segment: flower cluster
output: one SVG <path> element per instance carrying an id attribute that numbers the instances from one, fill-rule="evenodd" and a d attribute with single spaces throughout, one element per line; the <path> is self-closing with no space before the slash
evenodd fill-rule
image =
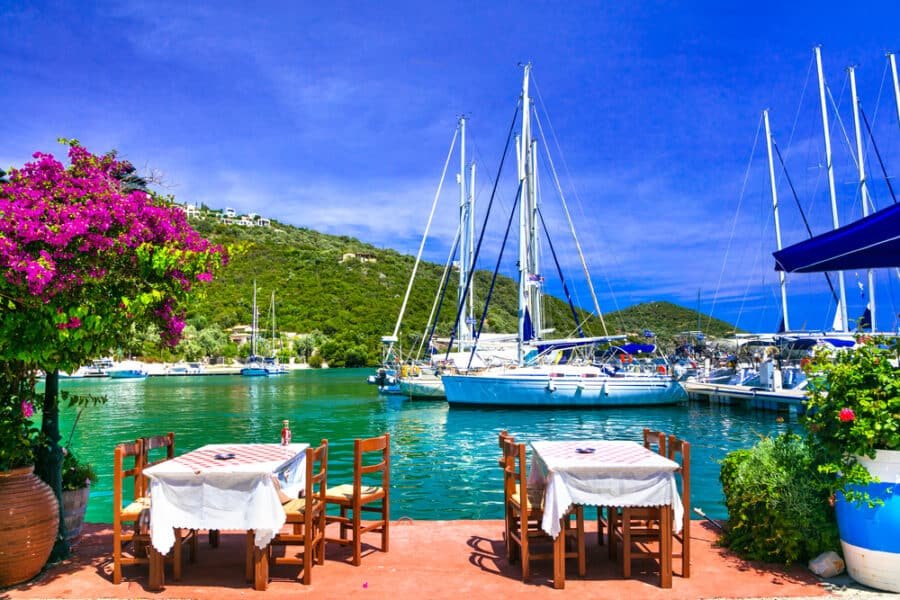
<path id="1" fill-rule="evenodd" d="M 33 464 L 37 430 L 33 421 L 35 414 L 34 399 L 28 374 L 21 363 L 4 363 L 0 369 L 0 471 L 23 467 Z"/>
<path id="2" fill-rule="evenodd" d="M 0 353 L 0 358 L 33 356 L 36 364 L 46 369 L 75 367 L 98 352 L 116 346 L 137 318 L 160 326 L 166 343 L 176 344 L 184 326 L 183 304 L 195 282 L 209 282 L 216 270 L 228 262 L 225 250 L 202 237 L 188 224 L 185 212 L 168 200 L 144 190 L 130 163 L 117 159 L 114 152 L 97 157 L 74 141 L 69 141 L 68 168 L 50 154 L 35 152 L 33 161 L 10 171 L 7 181 L 0 182 L 0 293 L 6 300 L 7 308 L 0 306 L 0 338 L 16 341 Z"/>
<path id="3" fill-rule="evenodd" d="M 900 450 L 900 372 L 897 367 L 900 345 L 897 339 L 861 338 L 853 350 L 835 353 L 821 352 L 807 368 L 811 375 L 811 384 L 803 420 L 811 439 L 825 453 L 826 470 L 837 475 L 836 486 L 840 490 L 848 484 L 867 482 L 864 472 L 855 460 L 857 456 L 874 457 L 876 450 Z"/>

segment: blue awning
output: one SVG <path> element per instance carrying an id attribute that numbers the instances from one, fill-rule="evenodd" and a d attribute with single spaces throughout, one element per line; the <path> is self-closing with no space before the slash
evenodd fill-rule
<path id="1" fill-rule="evenodd" d="M 895 204 L 852 223 L 773 253 L 776 262 L 775 269 L 787 272 L 803 273 L 844 270 L 900 267 L 900 204 Z"/>

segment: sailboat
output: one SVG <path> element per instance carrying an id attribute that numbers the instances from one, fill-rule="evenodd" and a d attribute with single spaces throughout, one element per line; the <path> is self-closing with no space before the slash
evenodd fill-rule
<path id="1" fill-rule="evenodd" d="M 271 352 L 271 356 L 264 359 L 264 364 L 268 375 L 280 375 L 288 373 L 288 369 L 283 365 L 279 363 L 276 354 L 275 343 L 276 337 L 275 314 L 275 295 L 273 290 L 271 295 L 270 312 L 271 338 L 272 342 Z"/>
<path id="2" fill-rule="evenodd" d="M 615 371 L 607 365 L 593 364 L 594 348 L 599 344 L 621 340 L 624 336 L 585 337 L 551 340 L 542 340 L 542 279 L 539 268 L 540 262 L 538 253 L 541 225 L 538 212 L 536 170 L 537 143 L 532 137 L 529 83 L 531 63 L 525 65 L 521 99 L 522 115 L 521 130 L 517 145 L 519 183 L 519 321 L 517 341 L 517 360 L 515 364 L 442 375 L 447 402 L 459 405 L 501 405 L 506 407 L 625 406 L 673 404 L 685 399 L 684 391 L 669 373 L 666 364 L 650 371 Z M 581 352 L 581 360 L 575 363 L 571 357 Z"/>
<path id="3" fill-rule="evenodd" d="M 261 359 L 257 354 L 258 311 L 257 308 L 257 292 L 256 283 L 254 280 L 252 312 L 251 337 L 251 352 L 247 364 L 239 371 L 242 376 L 250 377 L 267 376 L 269 373 Z"/>

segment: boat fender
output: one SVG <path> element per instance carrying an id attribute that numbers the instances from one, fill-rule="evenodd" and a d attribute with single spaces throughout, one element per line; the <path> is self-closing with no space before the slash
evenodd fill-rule
<path id="1" fill-rule="evenodd" d="M 667 367 L 664 365 L 658 365 L 657 370 L 658 373 L 662 375 L 666 375 L 667 373 Z"/>
<path id="2" fill-rule="evenodd" d="M 549 381 L 546 387 L 548 391 L 552 393 L 552 392 L 556 391 L 556 385 L 553 381 Z"/>

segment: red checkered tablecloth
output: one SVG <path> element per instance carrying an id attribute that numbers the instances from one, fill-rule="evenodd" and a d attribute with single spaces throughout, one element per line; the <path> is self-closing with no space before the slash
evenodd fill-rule
<path id="1" fill-rule="evenodd" d="M 272 444 L 241 444 L 239 445 L 227 445 L 205 446 L 181 456 L 174 458 L 174 462 L 184 465 L 196 472 L 224 468 L 232 468 L 239 465 L 243 466 L 261 463 L 284 462 L 291 460 L 298 454 L 292 447 Z M 232 455 L 233 458 L 218 458 Z"/>

